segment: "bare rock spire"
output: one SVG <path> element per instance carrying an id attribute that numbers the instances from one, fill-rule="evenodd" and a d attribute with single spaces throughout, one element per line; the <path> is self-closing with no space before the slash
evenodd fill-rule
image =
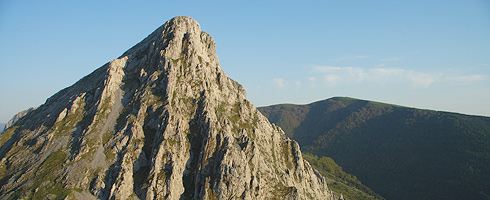
<path id="1" fill-rule="evenodd" d="M 30 198 L 34 196 L 51 198 L 148 199 L 334 199 L 324 180 L 303 158 L 298 143 L 286 137 L 280 128 L 270 123 L 246 98 L 246 92 L 242 86 L 228 77 L 221 69 L 216 54 L 216 45 L 212 37 L 201 30 L 199 24 L 190 17 L 177 17 L 170 20 L 117 59 L 113 60 L 71 86 L 50 97 L 46 102 L 1 135 L 0 168 L 0 196 L 7 198 Z"/>

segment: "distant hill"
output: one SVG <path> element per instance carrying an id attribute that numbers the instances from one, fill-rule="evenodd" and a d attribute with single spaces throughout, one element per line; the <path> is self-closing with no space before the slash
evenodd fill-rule
<path id="1" fill-rule="evenodd" d="M 297 105 L 285 104 L 258 108 L 273 123 L 283 128 L 286 134 L 299 142 L 303 151 L 311 153 L 319 157 L 324 156 L 332 157 L 346 172 L 354 174 L 366 185 L 387 199 L 489 199 L 490 189 L 490 117 L 485 117 L 418 109 L 350 98 L 337 97 L 305 105 Z"/>
<path id="2" fill-rule="evenodd" d="M 6 123 L 0 123 L 0 132 L 2 132 L 4 130 Z"/>

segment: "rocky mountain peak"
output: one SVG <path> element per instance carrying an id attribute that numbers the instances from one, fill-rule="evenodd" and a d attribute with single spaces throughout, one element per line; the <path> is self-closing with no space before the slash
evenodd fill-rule
<path id="1" fill-rule="evenodd" d="M 177 59 L 181 58 L 183 54 L 189 58 L 195 55 L 199 57 L 208 57 L 210 56 L 217 60 L 216 51 L 216 45 L 212 37 L 208 34 L 202 31 L 198 22 L 189 17 L 183 16 L 179 17 L 176 17 L 168 21 L 156 30 L 145 39 L 122 55 L 127 56 L 133 54 L 138 51 L 143 51 L 148 49 L 157 47 L 158 51 L 165 51 L 165 58 L 170 59 Z"/>
<path id="2" fill-rule="evenodd" d="M 45 104 L 29 112 L 0 136 L 0 196 L 7 198 L 29 198 L 38 197 L 50 199 L 66 198 L 71 199 L 322 199 L 334 199 L 324 180 L 302 157 L 298 143 L 286 137 L 280 128 L 272 124 L 247 100 L 244 87 L 226 76 L 219 64 L 215 51 L 215 43 L 211 36 L 200 30 L 199 24 L 190 17 L 177 17 L 170 20 L 120 57 L 106 64 L 68 88 L 62 90 L 48 99 Z"/>

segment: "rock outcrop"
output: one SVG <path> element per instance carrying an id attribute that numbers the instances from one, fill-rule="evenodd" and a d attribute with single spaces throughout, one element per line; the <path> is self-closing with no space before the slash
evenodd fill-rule
<path id="1" fill-rule="evenodd" d="M 4 128 L 5 130 L 6 124 L 6 123 L 0 123 L 0 133 L 3 132 Z"/>
<path id="2" fill-rule="evenodd" d="M 10 128 L 11 127 L 18 121 L 23 117 L 29 113 L 30 112 L 36 109 L 37 108 L 30 107 L 32 108 L 30 108 L 26 110 L 24 110 L 16 114 L 5 124 L 4 128 L 5 130 Z"/>
<path id="3" fill-rule="evenodd" d="M 120 57 L 106 64 L 81 80 L 51 97 L 41 107 L 29 112 L 0 136 L 0 194 L 2 198 L 83 199 L 334 199 L 323 178 L 303 159 L 298 143 L 288 138 L 280 128 L 272 124 L 247 100 L 244 88 L 225 74 L 221 68 L 215 53 L 216 45 L 212 37 L 201 30 L 199 24 L 189 17 L 177 17 L 170 20 Z"/>

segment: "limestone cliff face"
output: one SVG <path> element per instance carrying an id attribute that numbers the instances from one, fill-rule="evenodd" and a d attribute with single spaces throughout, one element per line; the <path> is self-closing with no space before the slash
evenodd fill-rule
<path id="1" fill-rule="evenodd" d="M 241 85 L 227 77 L 220 67 L 215 51 L 215 43 L 211 36 L 201 30 L 199 24 L 189 17 L 176 17 L 166 23 L 117 59 L 113 60 L 71 86 L 57 93 L 38 108 L 29 112 L 0 136 L 0 194 L 2 198 L 18 198 L 119 199 L 333 199 L 324 180 L 302 157 L 298 144 L 286 137 L 280 128 L 270 123 L 246 98 L 245 90 Z"/>

